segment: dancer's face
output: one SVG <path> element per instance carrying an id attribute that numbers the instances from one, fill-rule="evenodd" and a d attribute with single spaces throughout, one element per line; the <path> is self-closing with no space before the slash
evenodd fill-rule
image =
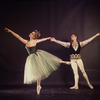
<path id="1" fill-rule="evenodd" d="M 29 36 L 31 38 L 35 39 L 36 37 L 36 33 L 34 31 L 30 33 Z"/>
<path id="2" fill-rule="evenodd" d="M 71 36 L 71 40 L 73 41 L 77 40 L 77 36 L 73 34 Z"/>

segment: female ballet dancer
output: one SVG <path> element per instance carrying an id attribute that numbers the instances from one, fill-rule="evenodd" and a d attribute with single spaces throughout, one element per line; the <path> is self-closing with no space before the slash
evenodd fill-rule
<path id="1" fill-rule="evenodd" d="M 78 71 L 78 67 L 79 67 L 83 75 L 83 76 L 85 79 L 87 83 L 91 90 L 92 88 L 93 90 L 93 87 L 90 83 L 87 75 L 84 68 L 83 62 L 81 58 L 80 52 L 81 48 L 82 47 L 89 43 L 90 42 L 98 36 L 100 36 L 100 33 L 98 33 L 92 37 L 82 42 L 78 42 L 77 39 L 78 38 L 76 34 L 73 33 L 71 36 L 72 43 L 71 41 L 71 43 L 69 42 L 64 42 L 57 40 L 53 37 L 52 39 L 51 37 L 51 41 L 52 41 L 61 45 L 67 48 L 69 48 L 70 52 L 70 56 L 71 66 L 74 74 L 74 78 L 75 84 L 72 88 L 71 86 L 70 89 L 79 89 L 78 84 L 79 78 Z"/>
<path id="2" fill-rule="evenodd" d="M 35 30 L 29 34 L 29 36 L 30 40 L 23 39 L 23 38 L 11 30 L 7 28 L 5 28 L 5 32 L 6 31 L 12 34 L 13 35 L 23 43 L 25 44 L 25 47 L 29 55 L 26 60 L 24 72 L 24 84 L 29 84 L 37 82 L 37 88 L 36 88 L 38 96 L 40 94 L 41 86 L 41 80 L 46 78 L 54 71 L 59 67 L 61 63 L 68 64 L 70 64 L 70 62 L 67 62 L 63 61 L 59 58 L 47 52 L 42 50 L 36 49 L 36 45 L 39 43 L 50 39 L 50 37 L 39 39 L 38 39 L 40 36 L 40 32 L 36 30 Z"/>

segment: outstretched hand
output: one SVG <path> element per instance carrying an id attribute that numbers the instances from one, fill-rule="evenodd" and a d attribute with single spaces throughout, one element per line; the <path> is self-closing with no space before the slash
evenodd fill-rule
<path id="1" fill-rule="evenodd" d="M 57 40 L 53 37 L 52 37 L 49 39 L 53 42 L 55 42 Z"/>
<path id="2" fill-rule="evenodd" d="M 48 40 L 52 39 L 50 38 L 52 37 L 48 37 Z"/>
<path id="3" fill-rule="evenodd" d="M 95 34 L 98 36 L 100 36 L 100 33 Z"/>
<path id="4" fill-rule="evenodd" d="M 7 28 L 3 29 L 7 32 L 11 32 L 13 31 Z"/>

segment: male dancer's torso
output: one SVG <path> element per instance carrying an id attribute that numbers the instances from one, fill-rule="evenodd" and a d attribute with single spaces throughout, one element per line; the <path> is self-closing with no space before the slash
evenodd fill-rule
<path id="1" fill-rule="evenodd" d="M 71 61 L 73 59 L 81 59 L 80 50 L 81 52 L 81 47 L 79 42 L 77 43 L 70 43 L 70 48 L 69 46 L 70 53 L 70 57 Z"/>

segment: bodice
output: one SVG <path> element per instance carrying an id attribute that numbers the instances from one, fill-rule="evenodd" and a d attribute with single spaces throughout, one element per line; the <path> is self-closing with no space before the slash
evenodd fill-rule
<path id="1" fill-rule="evenodd" d="M 36 52 L 37 51 L 36 46 L 30 47 L 25 46 L 26 49 L 29 55 Z"/>

